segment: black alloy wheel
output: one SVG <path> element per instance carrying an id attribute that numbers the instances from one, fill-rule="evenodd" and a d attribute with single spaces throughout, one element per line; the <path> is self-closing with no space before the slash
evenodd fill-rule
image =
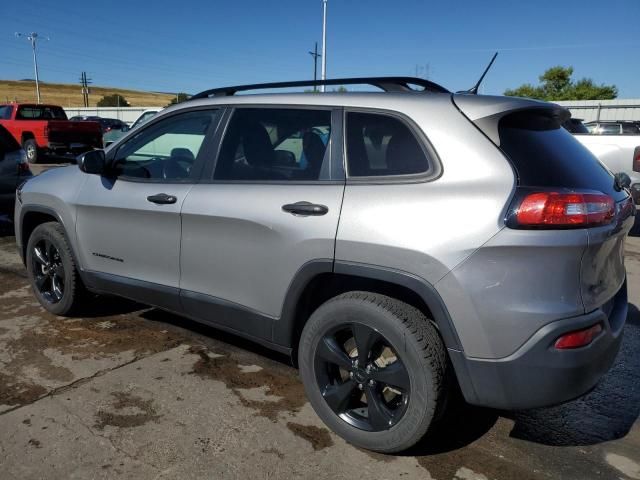
<path id="1" fill-rule="evenodd" d="M 350 425 L 365 431 L 376 432 L 387 430 L 394 426 L 403 416 L 407 409 L 411 388 L 408 371 L 394 347 L 375 329 L 361 323 L 352 323 L 332 329 L 322 337 L 316 350 L 315 366 L 316 378 L 321 394 L 333 412 Z"/>
<path id="2" fill-rule="evenodd" d="M 47 239 L 42 239 L 33 246 L 32 263 L 32 270 L 34 274 L 35 287 L 45 300 L 52 304 L 60 302 L 64 296 L 65 282 L 65 271 L 61 256 L 59 251 L 51 241 Z"/>

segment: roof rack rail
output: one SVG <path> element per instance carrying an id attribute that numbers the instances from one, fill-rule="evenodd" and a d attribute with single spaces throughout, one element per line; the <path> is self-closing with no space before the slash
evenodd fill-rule
<path id="1" fill-rule="evenodd" d="M 414 85 L 424 88 L 420 92 L 450 93 L 447 89 L 433 82 L 422 78 L 412 77 L 360 77 L 358 78 L 341 78 L 321 80 L 313 80 L 267 83 L 243 85 L 210 89 L 193 95 L 190 99 L 198 99 L 223 96 L 232 96 L 236 93 L 242 91 L 265 89 L 274 89 L 296 87 L 331 85 L 344 85 L 365 84 L 377 87 L 387 92 L 398 92 L 417 91 L 408 85 Z"/>

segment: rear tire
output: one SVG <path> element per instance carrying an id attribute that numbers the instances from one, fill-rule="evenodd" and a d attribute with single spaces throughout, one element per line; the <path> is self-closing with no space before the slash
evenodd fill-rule
<path id="1" fill-rule="evenodd" d="M 38 148 L 37 144 L 34 139 L 28 139 L 23 142 L 23 149 L 25 150 L 28 162 L 33 164 L 37 163 L 41 154 Z"/>
<path id="2" fill-rule="evenodd" d="M 353 445 L 378 452 L 391 453 L 405 450 L 417 443 L 425 434 L 446 397 L 448 378 L 446 350 L 436 329 L 423 313 L 411 306 L 400 301 L 383 295 L 365 292 L 349 292 L 333 298 L 322 305 L 312 314 L 302 332 L 298 356 L 300 372 L 308 398 L 317 414 L 337 434 Z"/>
<path id="3" fill-rule="evenodd" d="M 56 315 L 65 316 L 79 310 L 87 293 L 78 274 L 74 258 L 62 225 L 56 222 L 47 222 L 36 227 L 30 236 L 27 244 L 26 257 L 27 272 L 34 294 L 42 306 L 48 311 Z"/>

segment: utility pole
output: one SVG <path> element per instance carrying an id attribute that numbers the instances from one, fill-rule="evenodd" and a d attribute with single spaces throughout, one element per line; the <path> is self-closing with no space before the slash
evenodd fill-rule
<path id="1" fill-rule="evenodd" d="M 315 42 L 315 47 L 313 52 L 309 51 L 308 53 L 313 57 L 314 61 L 314 82 L 317 81 L 317 63 L 318 57 L 322 57 L 322 55 L 318 53 L 318 44 L 319 43 Z M 317 87 L 314 83 L 313 91 L 317 93 Z"/>
<path id="2" fill-rule="evenodd" d="M 322 0 L 323 4 L 323 16 L 322 39 L 322 71 L 321 76 L 322 80 L 326 80 L 326 62 L 327 58 L 326 47 L 326 33 L 327 11 L 327 0 Z M 321 92 L 325 92 L 325 86 L 324 83 L 321 87 Z"/>
<path id="3" fill-rule="evenodd" d="M 35 76 L 36 89 L 37 103 L 40 104 L 41 100 L 39 85 L 39 78 L 37 60 L 36 45 L 39 38 L 44 38 L 49 41 L 49 37 L 39 37 L 38 33 L 34 32 L 28 33 L 29 34 L 16 32 L 16 37 L 26 37 L 31 44 L 33 52 L 33 56 Z"/>
<path id="4" fill-rule="evenodd" d="M 82 71 L 84 72 L 81 72 L 80 83 L 82 87 L 83 102 L 84 106 L 85 107 L 89 107 L 89 96 L 90 90 L 88 85 L 92 82 L 90 78 L 87 78 L 86 72 Z"/>

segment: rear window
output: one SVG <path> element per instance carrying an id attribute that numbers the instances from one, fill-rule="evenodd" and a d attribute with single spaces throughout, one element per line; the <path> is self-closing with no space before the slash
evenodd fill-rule
<path id="1" fill-rule="evenodd" d="M 30 120 L 34 119 L 41 120 L 48 120 L 52 119 L 65 120 L 67 119 L 65 112 L 61 107 L 53 106 L 23 106 L 18 108 L 16 119 Z"/>
<path id="2" fill-rule="evenodd" d="M 11 116 L 13 108 L 11 105 L 6 105 L 4 106 L 0 106 L 0 119 L 11 119 Z"/>
<path id="3" fill-rule="evenodd" d="M 510 159 L 516 171 L 521 186 L 596 190 L 610 195 L 619 200 L 626 198 L 626 194 L 615 190 L 613 176 L 596 158 L 590 151 L 580 143 L 567 131 L 561 127 L 557 118 L 542 114 L 526 112 L 510 114 L 501 119 L 499 125 L 500 148 Z"/>
<path id="4" fill-rule="evenodd" d="M 397 118 L 386 115 L 369 113 L 349 112 L 346 117 L 348 173 L 350 177 L 392 176 L 400 175 L 419 174 L 429 171 L 430 163 L 425 153 L 416 138 L 407 126 Z"/>

